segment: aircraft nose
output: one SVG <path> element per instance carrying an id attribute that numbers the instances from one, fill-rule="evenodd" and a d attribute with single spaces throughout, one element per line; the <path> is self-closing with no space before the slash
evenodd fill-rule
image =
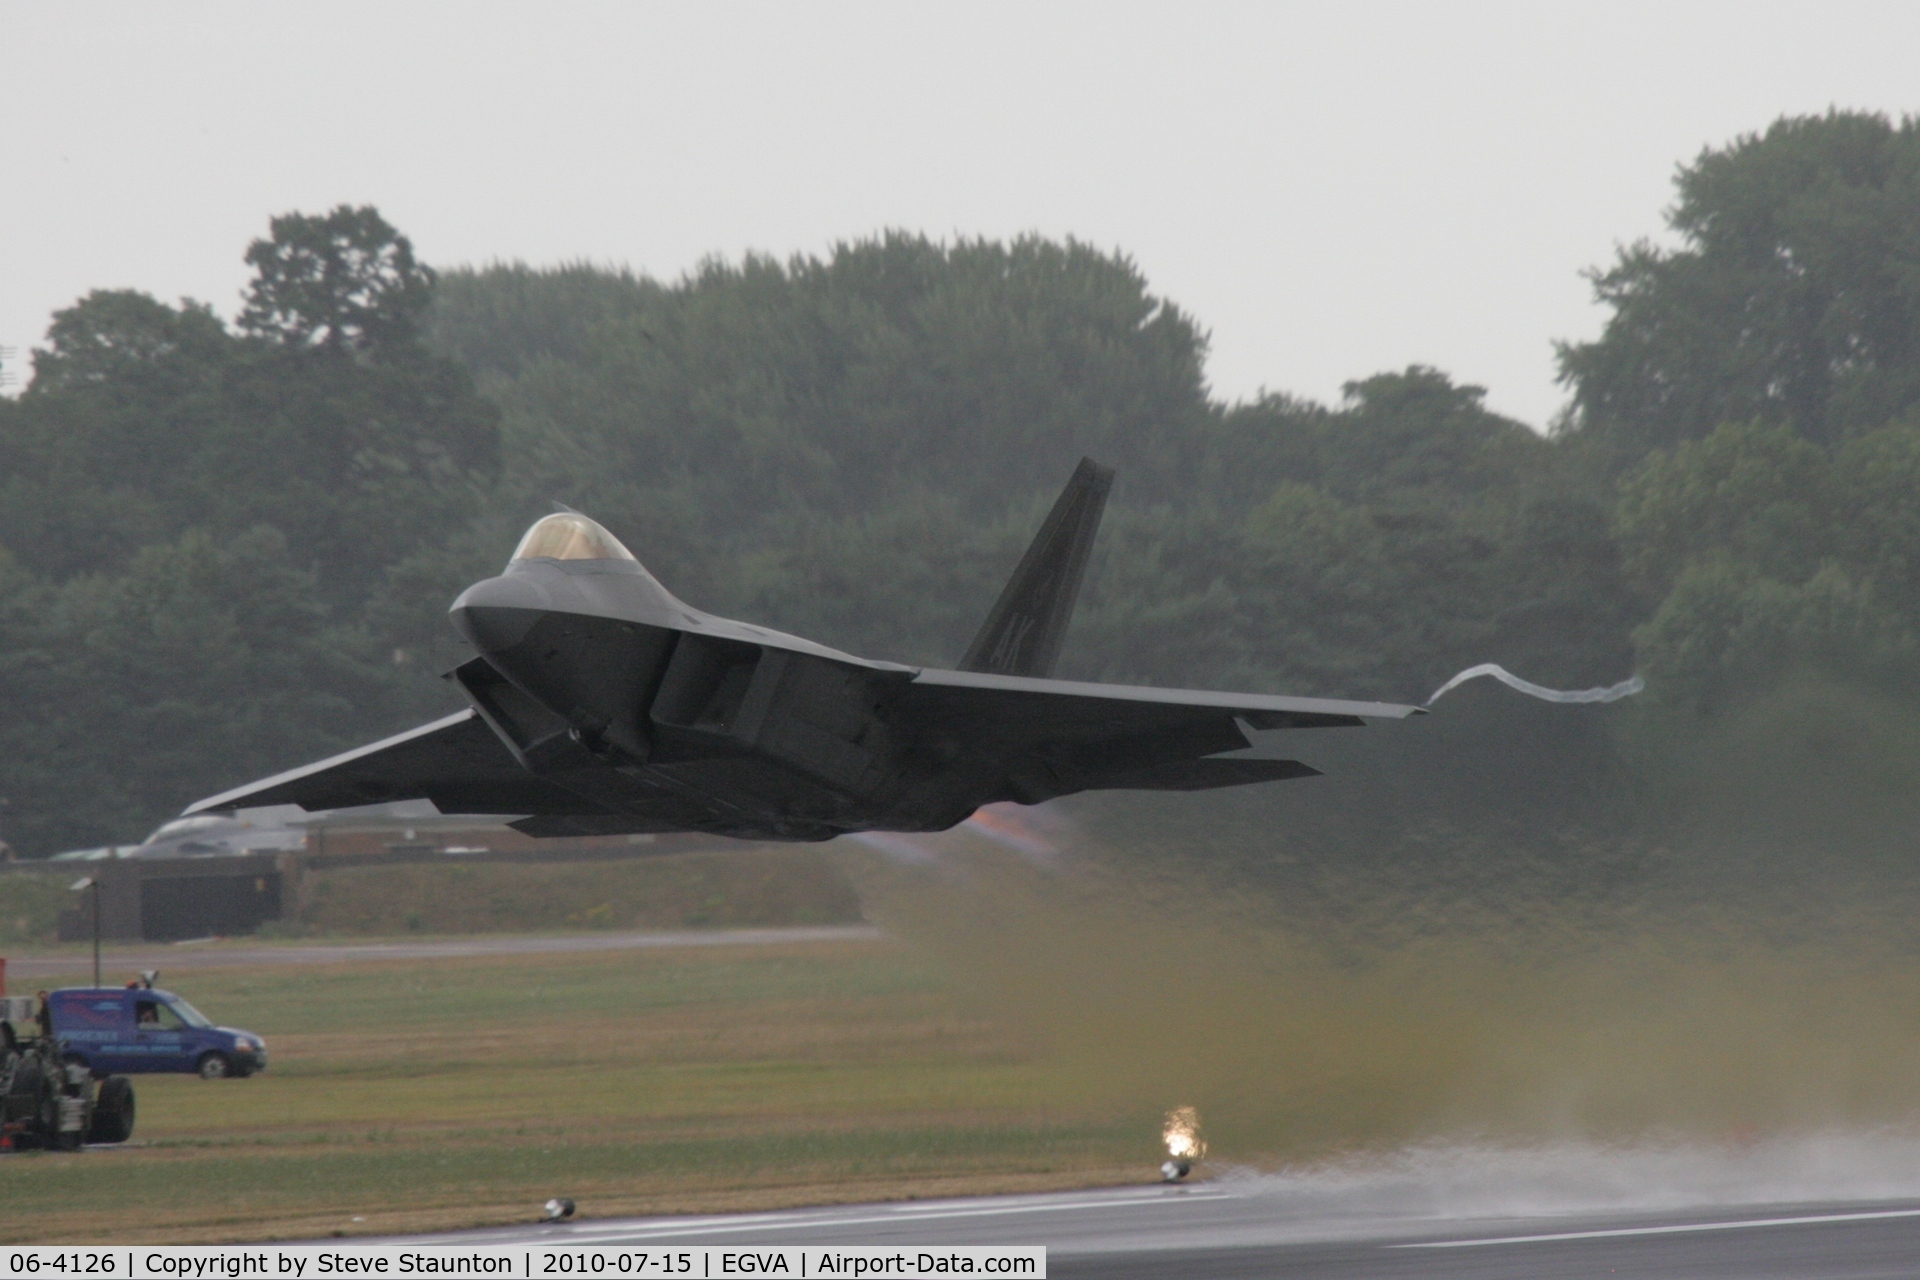
<path id="1" fill-rule="evenodd" d="M 454 627 L 481 652 L 499 652 L 517 645 L 551 608 L 550 597 L 540 585 L 520 575 L 506 575 L 481 581 L 470 586 L 456 599 L 449 610 Z"/>

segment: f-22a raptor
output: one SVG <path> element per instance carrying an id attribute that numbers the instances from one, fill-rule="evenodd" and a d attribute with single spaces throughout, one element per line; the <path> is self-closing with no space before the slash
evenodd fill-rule
<path id="1" fill-rule="evenodd" d="M 603 526 L 562 509 L 531 526 L 502 574 L 469 586 L 451 605 L 451 622 L 478 654 L 451 673 L 471 707 L 397 736 L 197 802 L 187 814 L 291 803 L 313 811 L 424 797 L 445 813 L 513 815 L 512 827 L 539 837 L 690 831 L 761 840 L 815 841 L 859 831 L 943 831 L 994 801 L 1034 803 L 1095 788 L 1191 791 L 1314 775 L 1300 761 L 1230 755 L 1251 745 L 1244 731 L 1359 726 L 1367 718 L 1405 718 L 1416 707 L 1051 680 L 1114 473 L 1083 459 L 956 669 L 940 670 L 865 659 L 787 634 L 706 614 L 673 597 Z"/>

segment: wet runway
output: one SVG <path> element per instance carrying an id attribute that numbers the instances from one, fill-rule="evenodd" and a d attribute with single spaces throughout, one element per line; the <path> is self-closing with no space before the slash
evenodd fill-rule
<path id="1" fill-rule="evenodd" d="M 1325 1204 L 1301 1205 L 1256 1180 L 1229 1182 L 1034 1196 L 879 1204 L 745 1215 L 591 1221 L 396 1239 L 387 1243 L 643 1246 L 743 1244 L 782 1245 L 1046 1245 L 1051 1277 L 1146 1278 L 1298 1277 L 1319 1280 L 1394 1278 L 1688 1277 L 1692 1280 L 1837 1280 L 1920 1275 L 1920 1201 L 1728 1206 L 1683 1211 L 1479 1218 L 1329 1212 Z"/>
<path id="2" fill-rule="evenodd" d="M 333 964 L 511 955 L 617 951 L 633 949 L 875 940 L 885 936 L 875 927 L 863 925 L 774 928 L 689 930 L 538 936 L 481 936 L 439 941 L 356 944 L 237 944 L 220 941 L 104 948 L 102 960 L 105 979 L 111 983 L 148 968 L 165 972 L 190 969 L 288 964 Z M 91 950 L 78 949 L 66 952 L 8 957 L 7 971 L 9 978 L 28 979 L 57 974 L 74 975 L 91 970 Z"/>

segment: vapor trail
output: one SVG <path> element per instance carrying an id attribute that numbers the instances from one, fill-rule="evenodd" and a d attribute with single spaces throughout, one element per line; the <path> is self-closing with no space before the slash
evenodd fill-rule
<path id="1" fill-rule="evenodd" d="M 1539 699 L 1559 703 L 1608 703 L 1642 692 L 1645 686 L 1642 677 L 1635 676 L 1611 686 L 1576 690 L 1554 690 L 1519 678 L 1495 663 L 1484 663 L 1463 670 L 1447 681 L 1427 699 L 1426 704 L 1430 706 L 1446 693 L 1467 681 L 1484 676 L 1490 676 L 1518 691 Z"/>

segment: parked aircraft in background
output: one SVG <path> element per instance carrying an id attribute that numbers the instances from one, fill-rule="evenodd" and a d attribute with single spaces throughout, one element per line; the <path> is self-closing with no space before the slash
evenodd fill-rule
<path id="1" fill-rule="evenodd" d="M 52 855 L 51 861 L 101 861 L 130 858 L 212 857 L 303 849 L 306 837 L 301 810 L 291 805 L 276 809 L 232 815 L 203 814 L 173 819 L 151 832 L 142 843 L 75 850 Z"/>

